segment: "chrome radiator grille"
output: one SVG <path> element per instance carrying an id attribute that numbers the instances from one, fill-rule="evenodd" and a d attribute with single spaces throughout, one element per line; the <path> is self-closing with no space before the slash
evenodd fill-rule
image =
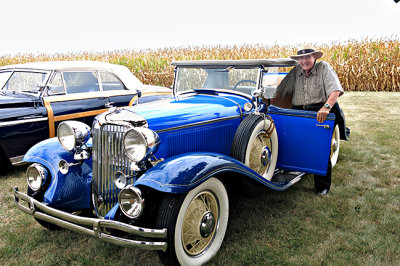
<path id="1" fill-rule="evenodd" d="M 118 170 L 126 175 L 132 175 L 134 171 L 130 168 L 131 163 L 127 156 L 125 155 L 123 147 L 123 137 L 128 128 L 124 126 L 106 124 L 93 130 L 93 152 L 92 156 L 93 164 L 93 183 L 94 203 L 98 215 L 104 217 L 118 201 L 118 190 L 114 183 L 114 175 Z"/>

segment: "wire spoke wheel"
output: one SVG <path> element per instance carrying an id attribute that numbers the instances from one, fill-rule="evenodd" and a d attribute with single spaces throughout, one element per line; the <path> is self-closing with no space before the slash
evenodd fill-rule
<path id="1" fill-rule="evenodd" d="M 274 173 L 278 154 L 278 140 L 276 128 L 274 126 L 272 119 L 259 115 L 251 114 L 242 121 L 237 130 L 234 137 L 231 150 L 231 156 L 237 159 L 245 164 L 264 178 L 270 181 Z"/>
<path id="2" fill-rule="evenodd" d="M 199 194 L 192 200 L 184 217 L 182 231 L 182 243 L 186 252 L 192 256 L 195 256 L 201 253 L 208 247 L 214 236 L 218 218 L 219 210 L 218 202 L 212 193 L 207 191 Z"/>
<path id="3" fill-rule="evenodd" d="M 271 180 L 274 174 L 278 155 L 278 135 L 273 120 L 268 116 L 253 114 L 249 114 L 240 124 L 236 132 L 232 143 L 231 152 L 231 156 L 246 165 L 261 176 L 264 180 Z M 265 186 L 257 181 L 247 177 L 238 177 L 235 181 L 234 189 L 243 196 L 254 197 L 261 194 L 265 190 Z"/>
<path id="4" fill-rule="evenodd" d="M 161 204 L 157 220 L 157 228 L 167 228 L 167 239 L 168 247 L 166 252 L 158 252 L 160 258 L 163 263 L 168 265 L 172 264 L 189 265 L 201 265 L 205 263 L 215 256 L 221 245 L 227 228 L 229 213 L 229 201 L 227 192 L 225 186 L 222 181 L 215 177 L 211 177 L 185 194 L 166 194 Z"/>
<path id="5" fill-rule="evenodd" d="M 272 147 L 271 138 L 267 137 L 267 133 L 263 130 L 257 133 L 257 135 L 254 139 L 249 145 L 250 152 L 249 163 L 249 167 L 251 168 L 259 174 L 264 175 L 267 171 L 271 163 L 271 153 Z"/>

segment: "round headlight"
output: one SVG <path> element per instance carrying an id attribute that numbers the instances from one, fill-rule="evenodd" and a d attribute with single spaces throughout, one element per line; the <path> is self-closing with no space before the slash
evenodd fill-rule
<path id="1" fill-rule="evenodd" d="M 137 128 L 137 129 L 145 138 L 147 146 L 147 155 L 151 154 L 149 153 L 154 153 L 157 151 L 160 141 L 159 136 L 157 133 L 150 129 L 146 128 Z"/>
<path id="2" fill-rule="evenodd" d="M 139 162 L 140 161 L 146 156 L 147 150 L 147 145 L 146 141 L 144 137 L 140 132 L 135 129 L 131 129 L 126 132 L 124 136 L 124 146 L 125 152 L 129 158 L 135 162 Z"/>
<path id="3" fill-rule="evenodd" d="M 86 143 L 90 137 L 90 127 L 82 122 L 74 121 L 65 121 L 60 123 L 57 129 L 57 136 L 61 145 L 64 149 L 71 152 L 74 148 L 79 147 Z"/>
<path id="4" fill-rule="evenodd" d="M 154 153 L 157 149 L 160 141 L 157 133 L 147 128 L 135 128 L 127 131 L 124 136 L 124 146 L 125 152 L 130 159 L 135 162 L 139 162 L 146 158 L 149 154 Z"/>
<path id="5" fill-rule="evenodd" d="M 133 219 L 137 218 L 142 214 L 144 207 L 144 200 L 141 195 L 141 191 L 137 188 L 131 185 L 122 190 L 119 194 L 118 201 L 119 201 L 119 205 L 123 213 L 128 217 Z"/>
<path id="6" fill-rule="evenodd" d="M 37 163 L 34 163 L 27 168 L 27 172 L 26 173 L 28 186 L 34 191 L 36 191 L 40 190 L 40 189 L 47 179 L 48 173 L 47 169 L 45 168 L 41 165 Z"/>

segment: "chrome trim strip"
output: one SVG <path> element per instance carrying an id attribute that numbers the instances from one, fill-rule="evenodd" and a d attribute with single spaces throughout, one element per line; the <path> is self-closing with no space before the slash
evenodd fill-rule
<path id="1" fill-rule="evenodd" d="M 203 122 L 199 122 L 185 125 L 181 126 L 173 127 L 155 131 L 158 133 L 166 132 L 175 130 L 187 128 L 191 127 L 198 126 L 215 123 L 215 122 L 219 122 L 223 121 L 232 120 L 237 118 L 241 118 L 241 115 L 238 115 L 234 116 L 222 118 L 219 118 Z"/>
<path id="2" fill-rule="evenodd" d="M 18 165 L 26 163 L 24 162 L 23 161 L 24 155 L 20 155 L 22 156 L 18 156 L 10 158 L 10 161 L 12 165 Z"/>
<path id="3" fill-rule="evenodd" d="M 118 230 L 141 237 L 158 238 L 167 238 L 167 229 L 153 229 L 143 228 L 122 223 L 117 221 L 93 218 L 82 217 L 58 210 L 48 206 L 23 193 L 18 191 L 18 187 L 14 187 L 14 197 L 16 206 L 22 211 L 37 218 L 64 228 L 93 237 L 97 237 L 107 242 L 122 246 L 138 247 L 149 250 L 157 250 L 166 251 L 167 247 L 167 242 L 157 242 L 133 240 L 126 238 L 116 237 L 107 233 L 105 229 L 113 229 Z M 29 207 L 24 206 L 18 201 L 22 200 L 28 203 Z"/>
<path id="4" fill-rule="evenodd" d="M 44 118 L 39 118 L 27 119 L 15 121 L 0 122 L 0 127 L 7 126 L 11 126 L 20 124 L 36 122 L 46 121 L 49 119 L 46 117 L 42 117 Z"/>

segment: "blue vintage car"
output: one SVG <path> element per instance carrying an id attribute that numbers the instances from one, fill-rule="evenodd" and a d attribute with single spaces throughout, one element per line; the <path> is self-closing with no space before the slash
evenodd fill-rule
<path id="1" fill-rule="evenodd" d="M 77 119 L 90 125 L 96 115 L 108 110 L 109 107 L 131 106 L 135 103 L 156 100 L 162 98 L 169 98 L 172 92 L 169 88 L 142 84 L 125 66 L 93 61 L 55 61 L 53 62 L 39 62 L 4 66 L 0 68 L 0 174 L 5 173 L 11 166 L 21 164 L 23 157 L 30 147 L 42 140 L 55 136 L 55 130 L 60 122 L 66 120 Z M 139 90 L 142 96 L 139 100 Z"/>
<path id="2" fill-rule="evenodd" d="M 218 252 L 227 228 L 229 213 L 228 189 L 246 195 L 255 195 L 266 189 L 282 191 L 299 181 L 305 173 L 325 175 L 329 158 L 337 156 L 341 130 L 334 131 L 335 115 L 331 114 L 323 124 L 317 122 L 315 112 L 283 108 L 269 104 L 279 82 L 286 73 L 280 73 L 281 67 L 292 67 L 298 62 L 290 59 L 179 61 L 171 63 L 175 68 L 173 98 L 126 108 L 113 108 L 95 118 L 92 127 L 76 121 L 65 121 L 58 126 L 57 137 L 43 141 L 30 149 L 23 160 L 30 163 L 26 174 L 29 187 L 27 193 L 20 192 L 15 186 L 14 195 L 18 208 L 31 215 L 42 225 L 50 229 L 66 228 L 119 245 L 157 250 L 163 263 L 168 264 L 197 265 L 205 263 Z"/>

